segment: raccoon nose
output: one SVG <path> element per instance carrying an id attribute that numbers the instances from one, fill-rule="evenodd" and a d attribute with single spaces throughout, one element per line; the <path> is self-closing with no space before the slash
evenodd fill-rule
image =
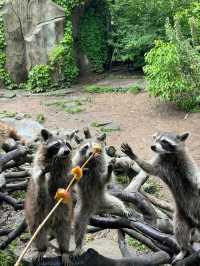
<path id="1" fill-rule="evenodd" d="M 157 146 L 153 145 L 151 146 L 151 150 L 156 151 L 156 147 Z"/>

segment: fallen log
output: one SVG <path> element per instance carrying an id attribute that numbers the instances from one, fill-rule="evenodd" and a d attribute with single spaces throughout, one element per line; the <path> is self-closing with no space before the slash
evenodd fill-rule
<path id="1" fill-rule="evenodd" d="M 162 251 L 151 254 L 140 255 L 128 258 L 125 258 L 117 260 L 105 257 L 101 255 L 93 249 L 88 249 L 86 252 L 79 257 L 74 260 L 72 258 L 72 266 L 120 266 L 153 266 L 162 265 L 170 262 L 171 260 L 168 254 L 167 253 Z M 61 257 L 59 256 L 60 257 L 48 258 L 43 258 L 42 262 L 38 263 L 37 262 L 37 266 L 61 266 Z M 23 265 L 35 266 L 32 264 L 27 264 L 26 263 Z"/>
<path id="2" fill-rule="evenodd" d="M 0 193 L 0 202 L 4 202 L 12 206 L 16 211 L 21 210 L 24 208 L 23 204 L 12 197 L 1 192 Z"/>
<path id="3" fill-rule="evenodd" d="M 155 240 L 168 247 L 171 249 L 171 253 L 176 254 L 174 253 L 178 253 L 179 249 L 175 239 L 174 236 L 160 232 L 160 231 L 144 222 L 134 219 L 119 218 L 107 217 L 108 218 L 93 216 L 90 220 L 90 225 L 92 225 L 98 227 L 114 229 L 120 229 L 124 228 L 136 230 L 147 236 L 153 240 Z"/>
<path id="4" fill-rule="evenodd" d="M 23 233 L 24 233 L 27 227 L 27 225 L 25 219 L 19 224 L 19 225 L 16 229 L 9 233 L 7 239 L 0 244 L 0 250 L 4 250 L 9 244 Z"/>

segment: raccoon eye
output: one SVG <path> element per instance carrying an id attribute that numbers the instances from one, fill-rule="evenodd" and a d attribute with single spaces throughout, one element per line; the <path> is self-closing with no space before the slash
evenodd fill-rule
<path id="1" fill-rule="evenodd" d="M 61 144 L 58 142 L 56 142 L 53 146 L 53 148 L 58 149 L 59 149 Z"/>
<path id="2" fill-rule="evenodd" d="M 170 143 L 166 140 L 164 139 L 160 141 L 162 142 L 160 143 L 164 144 L 168 144 Z"/>

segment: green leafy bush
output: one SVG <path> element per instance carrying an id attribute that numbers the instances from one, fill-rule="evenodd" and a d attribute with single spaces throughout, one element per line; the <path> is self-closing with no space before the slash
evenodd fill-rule
<path id="1" fill-rule="evenodd" d="M 28 77 L 27 88 L 29 90 L 35 93 L 44 92 L 49 90 L 51 86 L 52 82 L 51 83 L 50 67 L 47 65 L 37 65 L 33 67 L 29 73 Z"/>
<path id="2" fill-rule="evenodd" d="M 167 22 L 166 31 L 169 41 L 170 42 L 156 41 L 155 46 L 145 57 L 146 65 L 144 69 L 147 76 L 148 86 L 148 90 L 150 94 L 159 98 L 165 101 L 170 101 L 176 103 L 181 108 L 188 111 L 193 109 L 199 104 L 200 86 L 200 58 L 199 54 L 194 47 L 192 47 L 189 41 L 183 37 L 178 21 L 176 20 L 174 28 Z"/>

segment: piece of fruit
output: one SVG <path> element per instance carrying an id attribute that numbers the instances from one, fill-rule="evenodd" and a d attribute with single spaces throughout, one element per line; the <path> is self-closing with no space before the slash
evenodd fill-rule
<path id="1" fill-rule="evenodd" d="M 83 175 L 83 171 L 81 167 L 77 166 L 75 167 L 71 170 L 71 172 L 76 180 L 79 181 L 80 179 Z"/>
<path id="2" fill-rule="evenodd" d="M 66 189 L 60 188 L 59 188 L 56 193 L 55 198 L 58 202 L 60 199 L 64 199 L 63 200 L 62 202 L 66 204 L 68 203 L 71 197 L 70 192 L 65 190 Z"/>
<path id="3" fill-rule="evenodd" d="M 100 154 L 101 152 L 101 145 L 97 143 L 93 144 L 93 152 L 96 153 Z"/>

